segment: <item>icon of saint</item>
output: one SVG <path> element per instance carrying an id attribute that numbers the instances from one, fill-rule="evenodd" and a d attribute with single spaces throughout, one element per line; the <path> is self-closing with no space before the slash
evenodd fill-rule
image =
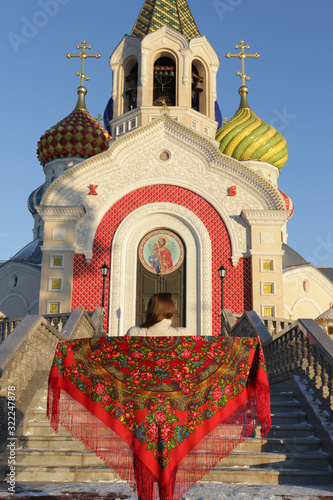
<path id="1" fill-rule="evenodd" d="M 173 263 L 171 254 L 168 248 L 167 249 L 168 243 L 168 239 L 164 236 L 158 236 L 155 242 L 154 248 L 148 260 L 152 264 L 152 268 L 155 269 L 156 273 L 161 274 L 165 273 L 173 267 Z"/>

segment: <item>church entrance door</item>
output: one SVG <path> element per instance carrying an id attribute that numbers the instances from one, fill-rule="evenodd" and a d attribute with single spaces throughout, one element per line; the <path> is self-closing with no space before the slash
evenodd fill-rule
<path id="1" fill-rule="evenodd" d="M 185 308 L 186 287 L 185 280 L 185 259 L 185 250 L 184 245 L 179 236 L 171 231 L 165 229 L 161 229 L 150 232 L 141 240 L 138 251 L 137 282 L 136 319 L 136 324 L 138 325 L 144 322 L 149 299 L 153 294 L 161 292 L 167 292 L 172 293 L 175 302 L 176 312 L 172 325 L 182 327 L 186 327 Z"/>

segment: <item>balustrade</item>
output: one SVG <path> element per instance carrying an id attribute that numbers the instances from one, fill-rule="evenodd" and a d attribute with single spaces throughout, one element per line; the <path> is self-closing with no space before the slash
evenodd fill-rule
<path id="1" fill-rule="evenodd" d="M 306 387 L 307 392 L 312 394 L 314 398 L 321 406 L 321 410 L 326 412 L 329 420 L 333 420 L 333 342 L 328 337 L 313 320 L 299 320 L 293 324 L 291 329 L 275 336 L 268 342 L 264 346 L 264 352 L 270 381 L 273 382 L 291 376 L 298 375 L 303 383 Z"/>
<path id="2" fill-rule="evenodd" d="M 6 319 L 1 321 L 0 324 L 0 343 L 5 340 L 10 333 L 15 329 L 17 325 L 21 322 L 22 318 L 16 318 L 14 319 Z"/>

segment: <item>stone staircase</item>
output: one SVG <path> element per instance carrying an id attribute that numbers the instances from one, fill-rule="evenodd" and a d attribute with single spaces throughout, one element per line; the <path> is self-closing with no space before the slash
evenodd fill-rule
<path id="1" fill-rule="evenodd" d="M 314 434 L 313 427 L 306 421 L 306 416 L 300 409 L 300 405 L 293 393 L 274 390 L 271 394 L 272 427 L 266 440 L 261 439 L 259 430 L 249 439 L 243 443 L 203 478 L 204 481 L 217 481 L 227 483 L 245 483 L 261 485 L 289 484 L 308 485 L 324 485 L 333 484 L 333 471 L 330 466 L 329 456 L 321 450 L 321 442 Z M 54 433 L 46 417 L 46 381 L 37 392 L 26 414 L 19 448 L 16 452 L 16 481 L 69 482 L 85 482 L 110 481 L 120 478 L 113 470 L 105 466 L 104 462 L 93 453 L 86 450 L 80 441 L 70 436 L 65 429 L 60 428 L 59 434 Z"/>

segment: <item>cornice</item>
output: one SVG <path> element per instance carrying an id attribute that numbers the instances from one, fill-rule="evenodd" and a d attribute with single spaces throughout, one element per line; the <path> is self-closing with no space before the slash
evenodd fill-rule
<path id="1" fill-rule="evenodd" d="M 282 227 L 288 220 L 289 215 L 291 211 L 269 210 L 251 210 L 247 209 L 242 211 L 241 215 L 246 222 L 250 226 L 273 226 Z"/>
<path id="2" fill-rule="evenodd" d="M 57 252 L 75 252 L 75 248 L 72 246 L 67 246 L 69 247 L 63 246 L 58 246 L 60 247 L 54 246 L 50 246 L 44 245 L 41 247 L 41 251 L 44 252 L 52 252 L 56 253 Z"/>
<path id="3" fill-rule="evenodd" d="M 249 251 L 249 255 L 252 256 L 266 257 L 275 256 L 283 256 L 285 252 L 284 250 L 256 250 L 250 249 Z"/>
<path id="4" fill-rule="evenodd" d="M 64 206 L 40 206 L 35 208 L 44 222 L 73 222 L 75 223 L 84 215 L 85 211 L 84 207 L 70 206 L 72 207 Z"/>

